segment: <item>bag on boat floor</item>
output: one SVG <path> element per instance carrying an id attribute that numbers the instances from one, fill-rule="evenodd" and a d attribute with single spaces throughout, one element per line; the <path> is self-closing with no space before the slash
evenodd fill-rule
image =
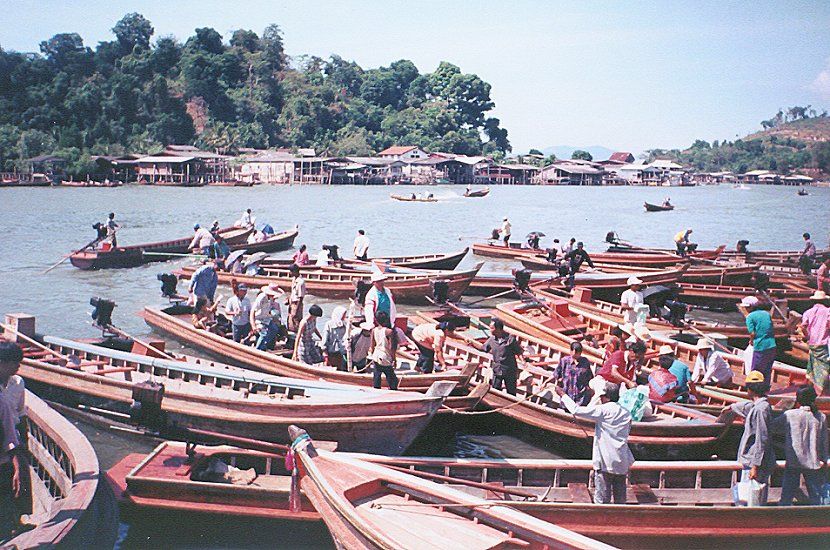
<path id="1" fill-rule="evenodd" d="M 732 489 L 734 502 L 736 506 L 758 507 L 766 505 L 768 494 L 768 484 L 759 483 L 755 480 L 742 480 L 734 485 Z"/>

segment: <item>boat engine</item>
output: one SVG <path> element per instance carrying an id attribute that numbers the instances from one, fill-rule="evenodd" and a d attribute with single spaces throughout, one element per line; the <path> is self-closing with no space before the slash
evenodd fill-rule
<path id="1" fill-rule="evenodd" d="M 323 245 L 322 248 L 327 251 L 328 251 L 330 260 L 336 262 L 340 260 L 339 251 L 339 245 Z"/>
<path id="2" fill-rule="evenodd" d="M 513 287 L 519 292 L 529 292 L 529 284 L 531 279 L 532 271 L 528 269 L 521 269 L 519 270 L 515 270 L 513 274 L 514 276 Z"/>
<path id="3" fill-rule="evenodd" d="M 130 407 L 130 417 L 133 422 L 155 430 L 159 430 L 165 426 L 166 422 L 165 416 L 161 407 L 164 395 L 164 384 L 147 381 L 134 384 L 132 390 L 132 397 L 133 401 Z"/>
<path id="4" fill-rule="evenodd" d="M 682 302 L 674 300 L 666 300 L 664 304 L 669 313 L 663 315 L 663 318 L 669 322 L 675 327 L 681 327 L 685 325 L 685 316 L 689 309 L 688 305 Z"/>
<path id="5" fill-rule="evenodd" d="M 605 241 L 610 244 L 615 245 L 619 244 L 619 238 L 616 232 L 614 231 L 610 231 L 606 234 Z"/>
<path id="6" fill-rule="evenodd" d="M 177 297 L 177 287 L 178 279 L 176 275 L 169 273 L 161 273 L 157 275 L 157 280 L 161 282 L 161 293 L 163 297 L 170 298 Z"/>
<path id="7" fill-rule="evenodd" d="M 748 253 L 748 245 L 751 241 L 741 239 L 737 242 L 736 247 L 736 251 L 739 253 Z"/>
<path id="8" fill-rule="evenodd" d="M 444 280 L 432 280 L 431 283 L 432 296 L 435 303 L 439 304 L 443 304 L 448 301 L 449 287 L 448 281 Z"/>
<path id="9" fill-rule="evenodd" d="M 358 280 L 355 284 L 355 292 L 354 294 L 355 302 L 362 306 L 365 304 L 365 300 L 366 296 L 372 285 L 367 282 L 362 280 Z"/>
<path id="10" fill-rule="evenodd" d="M 752 274 L 752 285 L 756 290 L 764 292 L 768 291 L 770 283 L 770 276 L 766 273 L 757 271 Z"/>
<path id="11" fill-rule="evenodd" d="M 90 304 L 94 308 L 90 315 L 95 322 L 95 326 L 104 329 L 112 325 L 112 319 L 111 319 L 113 310 L 116 305 L 114 301 L 108 300 L 98 297 L 94 297 L 90 299 Z"/>

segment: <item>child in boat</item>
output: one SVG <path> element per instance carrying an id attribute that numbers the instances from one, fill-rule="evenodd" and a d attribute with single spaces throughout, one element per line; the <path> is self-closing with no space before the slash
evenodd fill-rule
<path id="1" fill-rule="evenodd" d="M 380 311 L 375 318 L 377 326 L 371 330 L 371 350 L 369 357 L 374 366 L 373 381 L 373 387 L 380 390 L 382 383 L 382 376 L 385 376 L 389 389 L 396 390 L 398 386 L 398 380 L 395 371 L 395 360 L 399 339 L 397 329 L 393 328 L 387 311 Z"/>
<path id="2" fill-rule="evenodd" d="M 192 322 L 194 327 L 214 333 L 220 333 L 219 327 L 216 319 L 215 312 L 218 302 L 211 304 L 207 297 L 199 296 L 193 309 Z"/>

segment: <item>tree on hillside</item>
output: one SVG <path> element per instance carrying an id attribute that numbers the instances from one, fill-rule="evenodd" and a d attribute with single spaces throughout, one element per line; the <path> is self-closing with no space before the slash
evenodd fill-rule
<path id="1" fill-rule="evenodd" d="M 592 155 L 588 151 L 582 150 L 577 150 L 572 153 L 571 159 L 578 160 L 592 161 L 593 159 Z"/>
<path id="2" fill-rule="evenodd" d="M 143 49 L 149 49 L 150 45 L 150 39 L 154 32 L 154 30 L 150 22 L 140 14 L 136 13 L 131 13 L 126 15 L 116 23 L 112 30 L 116 37 L 122 52 L 126 55 L 131 52 L 137 47 Z"/>

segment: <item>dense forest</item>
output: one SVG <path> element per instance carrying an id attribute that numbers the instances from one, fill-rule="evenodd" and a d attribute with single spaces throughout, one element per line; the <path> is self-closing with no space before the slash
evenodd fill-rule
<path id="1" fill-rule="evenodd" d="M 153 24 L 141 15 L 132 12 L 117 22 L 112 30 L 116 39 L 99 43 L 93 51 L 77 33 L 58 34 L 40 43 L 40 54 L 0 50 L 0 164 L 6 169 L 39 154 L 55 153 L 70 160 L 69 172 L 85 173 L 92 154 L 155 153 L 169 143 L 194 144 L 209 150 L 232 153 L 241 148 L 310 147 L 332 154 L 368 155 L 396 143 L 461 154 L 502 153 L 511 150 L 506 131 L 497 119 L 486 115 L 495 106 L 490 97 L 490 84 L 443 61 L 434 72 L 422 75 L 411 61 L 399 60 L 386 67 L 367 69 L 335 55 L 327 60 L 312 56 L 287 57 L 279 27 L 271 24 L 259 35 L 249 30 L 235 30 L 227 41 L 213 28 L 199 28 L 183 44 L 171 37 L 154 38 Z"/>
<path id="2" fill-rule="evenodd" d="M 773 117 L 760 123 L 764 131 L 734 141 L 712 142 L 697 140 L 686 150 L 654 149 L 646 152 L 649 161 L 659 158 L 670 159 L 696 170 L 709 172 L 724 171 L 742 173 L 752 170 L 768 170 L 784 174 L 801 169 L 817 169 L 825 173 L 830 173 L 830 119 L 826 111 L 818 112 L 809 106 L 805 107 L 798 106 L 780 111 Z"/>

